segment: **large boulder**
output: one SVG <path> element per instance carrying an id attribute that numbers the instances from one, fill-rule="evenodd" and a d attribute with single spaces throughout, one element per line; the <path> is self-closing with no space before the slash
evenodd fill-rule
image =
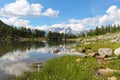
<path id="1" fill-rule="evenodd" d="M 120 55 L 120 48 L 118 48 L 114 50 L 114 54 L 118 56 Z"/>
<path id="2" fill-rule="evenodd" d="M 102 56 L 107 56 L 105 55 L 110 56 L 112 55 L 112 49 L 108 48 L 100 48 L 98 51 L 98 53 Z"/>

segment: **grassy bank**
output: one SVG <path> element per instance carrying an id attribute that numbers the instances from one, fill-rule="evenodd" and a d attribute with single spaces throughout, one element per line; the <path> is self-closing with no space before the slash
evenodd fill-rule
<path id="1" fill-rule="evenodd" d="M 37 72 L 25 72 L 23 75 L 16 78 L 13 80 L 108 80 L 109 77 L 115 76 L 117 79 L 118 80 L 120 79 L 120 73 L 116 72 L 110 73 L 105 75 L 101 75 L 97 74 L 97 72 L 99 69 L 103 69 L 108 68 L 115 70 L 120 70 L 120 56 L 119 56 L 116 58 L 111 59 L 107 61 L 105 60 L 99 62 L 99 60 L 93 57 L 83 57 L 85 58 L 78 56 L 73 56 L 68 55 L 70 56 L 62 56 L 58 58 L 51 59 L 47 61 L 46 62 L 44 68 Z M 112 48 L 110 49 L 114 50 L 119 47 L 120 47 L 120 44 L 116 43 L 111 43 L 107 40 L 92 40 L 89 38 L 87 38 L 83 40 L 83 43 L 81 43 L 82 41 L 75 46 L 72 48 L 74 48 L 79 51 L 80 48 L 82 48 L 86 50 L 89 50 L 93 52 L 98 52 L 98 49 L 101 48 Z M 110 56 L 112 57 L 116 56 L 114 55 Z"/>
<path id="2" fill-rule="evenodd" d="M 120 78 L 120 74 L 116 73 L 114 73 L 102 76 L 97 76 L 96 73 L 97 69 L 101 68 L 102 67 L 110 67 L 115 69 L 119 69 L 120 70 L 119 66 L 120 62 L 120 59 L 111 60 L 110 62 L 105 64 L 106 63 L 103 63 L 99 64 L 96 59 L 91 57 L 85 58 L 83 58 L 79 56 L 63 56 L 59 58 L 55 58 L 47 61 L 44 68 L 42 70 L 38 72 L 34 72 L 30 73 L 28 72 L 24 73 L 25 74 L 13 80 L 107 80 L 107 78 L 111 76 L 116 76 L 119 80 Z M 116 61 L 118 65 L 115 65 L 115 63 Z M 75 61 L 77 60 L 79 59 L 79 61 Z"/>
<path id="3" fill-rule="evenodd" d="M 99 66 L 96 60 L 97 59 L 91 58 L 82 58 L 79 56 L 62 56 L 64 57 L 56 58 L 52 59 L 47 61 L 44 68 L 39 72 L 31 73 L 25 73 L 24 75 L 17 78 L 14 80 L 28 80 L 26 79 L 31 80 L 87 80 L 87 79 L 91 80 L 95 79 L 93 80 L 97 80 L 99 78 L 96 75 L 96 71 L 95 71 Z M 80 61 L 76 62 L 76 59 L 80 59 Z"/>

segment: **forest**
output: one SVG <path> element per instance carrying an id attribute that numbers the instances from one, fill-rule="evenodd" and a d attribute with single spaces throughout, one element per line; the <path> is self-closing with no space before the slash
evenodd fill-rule
<path id="1" fill-rule="evenodd" d="M 108 25 L 106 26 L 102 26 L 94 28 L 96 29 L 91 29 L 87 31 L 87 33 L 82 32 L 79 36 L 81 37 L 92 36 L 103 35 L 107 33 L 112 33 L 119 32 L 120 30 L 120 25 Z"/>
<path id="2" fill-rule="evenodd" d="M 23 27 L 18 28 L 16 27 L 10 26 L 6 24 L 1 21 L 0 22 L 0 39 L 7 39 L 5 38 L 9 39 L 13 39 L 26 38 L 33 38 L 44 37 L 45 36 L 45 32 L 41 30 L 36 29 L 32 29 Z"/>
<path id="3" fill-rule="evenodd" d="M 92 29 L 88 30 L 85 34 L 85 32 L 81 32 L 81 33 L 77 35 L 73 34 L 67 34 L 69 33 L 63 34 L 65 33 L 51 32 L 52 31 L 48 32 L 47 36 L 46 33 L 44 31 L 36 29 L 32 29 L 23 27 L 19 27 L 19 28 L 12 26 L 10 26 L 6 24 L 1 21 L 0 22 L 0 39 L 13 39 L 28 38 L 46 38 L 47 40 L 58 41 L 58 40 L 60 41 L 64 39 L 68 39 L 80 37 L 93 36 L 102 35 L 108 33 L 114 33 L 120 31 L 120 25 L 110 25 L 98 27 L 94 28 L 96 29 Z"/>

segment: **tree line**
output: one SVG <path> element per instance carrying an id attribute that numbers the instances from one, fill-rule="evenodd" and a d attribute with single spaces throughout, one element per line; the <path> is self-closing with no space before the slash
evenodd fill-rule
<path id="1" fill-rule="evenodd" d="M 33 38 L 44 37 L 45 36 L 45 32 L 41 30 L 35 29 L 33 29 L 22 27 L 19 28 L 11 26 L 4 24 L 1 20 L 0 23 L 0 37 L 1 39 L 10 38 L 10 39 L 13 38 L 17 38 L 15 39 L 22 38 Z"/>
<path id="2" fill-rule="evenodd" d="M 112 33 L 119 32 L 120 30 L 120 25 L 108 25 L 106 26 L 97 27 L 94 29 L 88 30 L 87 33 L 84 33 L 84 32 L 80 34 L 80 37 L 90 36 L 94 36 L 101 35 L 108 33 Z"/>
<path id="3" fill-rule="evenodd" d="M 65 33 L 67 34 L 55 32 L 49 32 L 46 36 L 46 33 L 44 31 L 36 29 L 32 29 L 23 27 L 18 28 L 13 26 L 10 26 L 6 24 L 1 21 L 0 22 L 0 39 L 12 39 L 27 38 L 42 38 L 40 37 L 44 38 L 42 37 L 47 37 L 47 40 L 58 41 L 59 40 L 60 41 L 64 39 L 62 38 L 74 38 L 77 36 L 73 34 L 69 34 Z"/>
<path id="4" fill-rule="evenodd" d="M 64 39 L 76 38 L 77 36 L 73 34 L 66 34 L 68 33 L 64 34 L 65 33 L 52 32 L 50 31 L 47 36 L 47 40 L 54 41 L 62 41 Z"/>

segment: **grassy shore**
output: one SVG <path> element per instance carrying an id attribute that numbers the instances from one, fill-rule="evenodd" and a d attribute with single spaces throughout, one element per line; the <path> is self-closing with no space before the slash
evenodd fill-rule
<path id="1" fill-rule="evenodd" d="M 62 56 L 58 58 L 51 59 L 45 62 L 45 66 L 40 71 L 36 72 L 26 72 L 22 75 L 14 79 L 15 80 L 108 80 L 108 77 L 112 77 L 113 76 L 117 78 L 117 80 L 120 80 L 120 73 L 116 72 L 110 73 L 106 75 L 101 75 L 97 74 L 98 69 L 109 68 L 111 69 L 120 71 L 120 56 L 119 56 L 116 58 L 111 59 L 107 61 L 104 61 L 104 60 L 100 62 L 96 58 L 92 57 L 84 57 L 84 58 L 79 56 L 71 55 L 73 56 L 68 55 L 70 56 L 66 55 L 68 56 Z M 96 40 L 94 41 L 89 38 L 86 38 L 84 42 L 82 44 L 81 42 L 77 43 L 77 45 L 72 48 L 74 48 L 79 51 L 79 49 L 83 49 L 92 51 L 93 52 L 97 52 L 99 48 L 112 48 L 110 49 L 114 50 L 119 47 L 120 47 L 120 44 L 116 43 L 111 43 L 107 40 Z M 116 56 L 114 55 L 110 56 L 112 57 Z"/>
<path id="2" fill-rule="evenodd" d="M 116 76 L 119 80 L 120 78 L 120 74 L 118 73 L 114 73 L 106 75 L 97 75 L 96 73 L 99 68 L 104 67 L 108 67 L 120 70 L 119 64 L 120 66 L 120 59 L 116 59 L 109 61 L 111 62 L 105 63 L 104 62 L 100 64 L 101 63 L 98 63 L 96 59 L 91 57 L 85 58 L 83 58 L 79 56 L 61 56 L 63 57 L 56 58 L 46 61 L 45 66 L 41 71 L 37 72 L 27 72 L 23 74 L 23 75 L 16 78 L 13 80 L 107 80 L 107 78 L 111 76 Z"/>
<path id="3" fill-rule="evenodd" d="M 88 80 L 92 79 L 91 80 L 93 79 L 96 80 L 99 78 L 96 75 L 95 69 L 97 69 L 99 65 L 97 65 L 97 63 L 95 59 L 93 58 L 82 58 L 79 56 L 63 56 L 59 58 L 56 58 L 46 61 L 45 67 L 39 72 L 31 73 L 25 73 L 24 75 L 17 78 L 15 79 L 18 80 L 28 80 L 26 79 L 31 80 L 85 80 L 90 79 Z M 78 62 L 76 62 L 76 59 L 80 59 L 80 61 Z"/>

